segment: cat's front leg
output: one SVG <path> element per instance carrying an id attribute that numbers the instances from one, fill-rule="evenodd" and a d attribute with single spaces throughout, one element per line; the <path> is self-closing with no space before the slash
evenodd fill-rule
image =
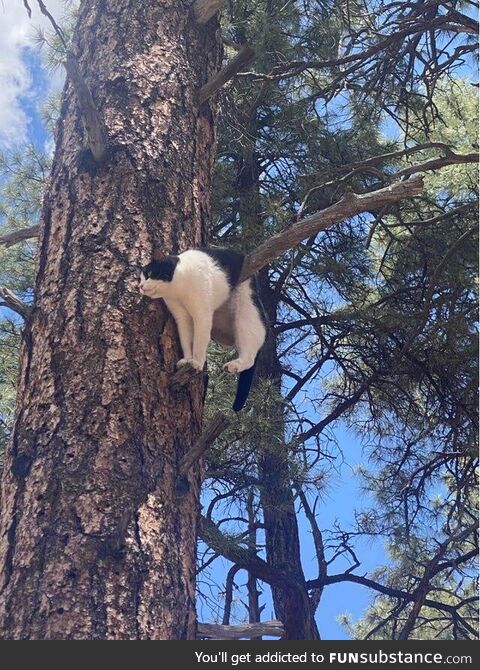
<path id="1" fill-rule="evenodd" d="M 182 304 L 175 300 L 169 299 L 165 299 L 165 302 L 169 310 L 175 319 L 179 336 L 183 357 L 177 363 L 177 368 L 187 364 L 192 364 L 193 360 L 193 321 L 191 316 Z"/>
<path id="2" fill-rule="evenodd" d="M 195 369 L 202 370 L 205 364 L 208 345 L 211 338 L 212 325 L 213 319 L 213 310 L 209 309 L 205 304 L 200 307 L 197 307 L 192 314 L 193 322 L 193 362 L 191 363 Z"/>

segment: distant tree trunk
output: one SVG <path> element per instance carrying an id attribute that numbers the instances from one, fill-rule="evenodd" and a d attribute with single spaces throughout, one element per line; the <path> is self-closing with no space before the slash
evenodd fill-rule
<path id="1" fill-rule="evenodd" d="M 267 562 L 273 567 L 288 571 L 299 582 L 296 589 L 272 587 L 272 595 L 276 616 L 285 626 L 285 639 L 307 640 L 320 638 L 305 583 L 305 579 L 301 562 L 299 533 L 290 478 L 288 459 L 285 453 L 279 452 L 279 445 L 284 441 L 285 427 L 283 420 L 283 408 L 279 407 L 277 416 L 268 416 L 271 431 L 279 430 L 276 435 L 271 435 L 271 449 L 265 449 L 258 458 L 259 478 L 261 482 L 260 501 L 263 515 Z M 239 162 L 238 184 L 239 188 L 239 210 L 242 227 L 242 240 L 245 250 L 250 251 L 260 244 L 263 231 L 259 187 L 260 170 L 255 149 L 255 138 L 257 133 L 256 110 L 252 110 L 249 120 L 245 150 Z M 260 353 L 256 373 L 256 380 L 272 380 L 280 394 L 281 366 L 277 356 L 277 342 L 271 330 Z M 259 274 L 258 282 L 261 299 L 270 322 L 276 322 L 277 301 L 270 287 L 268 273 L 265 268 Z"/>
<path id="2" fill-rule="evenodd" d="M 200 376 L 184 391 L 174 392 L 168 386 L 179 352 L 175 327 L 161 302 L 139 298 L 138 269 L 149 260 L 153 244 L 175 252 L 204 241 L 208 218 L 214 143 L 213 115 L 208 103 L 199 109 L 194 93 L 218 67 L 220 56 L 216 18 L 203 25 L 196 24 L 189 1 L 128 2 L 83 0 L 72 47 L 107 129 L 110 144 L 105 160 L 97 165 L 84 149 L 85 137 L 71 83 L 66 82 L 52 173 L 44 202 L 39 245 L 34 313 L 25 331 L 18 391 L 17 415 L 12 441 L 5 458 L 0 535 L 0 636 L 12 639 L 194 639 L 196 626 L 194 606 L 196 521 L 198 510 L 198 471 L 191 472 L 189 493 L 180 498 L 174 494 L 178 463 L 200 430 L 205 382 Z"/>
<path id="3" fill-rule="evenodd" d="M 288 572 L 297 582 L 298 588 L 272 586 L 272 595 L 276 616 L 285 626 L 285 639 L 308 640 L 319 639 L 319 635 L 305 582 L 305 578 L 301 561 L 299 531 L 292 490 L 288 457 L 279 448 L 284 439 L 284 427 L 282 419 L 283 408 L 278 407 L 278 417 L 270 417 L 270 426 L 277 426 L 278 434 L 272 437 L 272 448 L 264 450 L 259 460 L 260 500 L 263 516 L 266 550 L 266 560 L 272 567 Z M 258 378 L 271 379 L 280 391 L 281 366 L 278 359 L 275 338 L 270 331 L 261 353 L 257 370 Z M 275 320 L 276 305 L 266 272 L 261 272 L 260 277 L 260 293 L 263 304 L 271 321 Z"/>

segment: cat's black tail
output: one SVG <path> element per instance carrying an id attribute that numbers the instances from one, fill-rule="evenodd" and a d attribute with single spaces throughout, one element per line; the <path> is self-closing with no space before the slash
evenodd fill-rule
<path id="1" fill-rule="evenodd" d="M 253 380 L 256 363 L 256 359 L 252 367 L 241 372 L 239 376 L 235 400 L 233 406 L 233 411 L 238 412 L 245 406 Z"/>

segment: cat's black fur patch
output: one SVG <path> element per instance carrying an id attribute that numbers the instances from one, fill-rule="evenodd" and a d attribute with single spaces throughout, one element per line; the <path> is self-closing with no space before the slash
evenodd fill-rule
<path id="1" fill-rule="evenodd" d="M 256 306 L 263 324 L 267 328 L 268 326 L 268 318 L 267 313 L 263 304 L 260 297 L 258 282 L 256 276 L 254 275 L 251 280 L 252 300 L 255 305 Z"/>
<path id="2" fill-rule="evenodd" d="M 142 271 L 146 279 L 150 279 L 166 281 L 172 281 L 172 280 L 176 266 L 179 260 L 178 256 L 170 255 L 160 261 L 154 260 L 144 267 Z"/>
<path id="3" fill-rule="evenodd" d="M 220 266 L 227 276 L 229 283 L 232 289 L 238 284 L 243 266 L 244 256 L 242 253 L 222 248 L 206 247 L 200 247 L 197 251 L 201 251 L 209 256 Z"/>

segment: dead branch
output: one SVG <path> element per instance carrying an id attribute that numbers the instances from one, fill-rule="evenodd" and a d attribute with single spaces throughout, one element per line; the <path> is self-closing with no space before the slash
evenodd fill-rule
<path id="1" fill-rule="evenodd" d="M 95 106 L 92 94 L 80 70 L 77 60 L 73 54 L 68 51 L 68 46 L 64 33 L 51 14 L 48 10 L 43 0 L 36 0 L 42 14 L 47 17 L 54 31 L 60 40 L 66 52 L 66 59 L 64 66 L 71 81 L 76 94 L 81 115 L 87 136 L 88 145 L 93 156 L 96 161 L 101 161 L 105 153 L 107 142 L 107 133 L 102 120 Z M 24 0 L 24 5 L 27 10 L 29 17 L 31 17 L 31 10 L 27 0 Z"/>
<path id="2" fill-rule="evenodd" d="M 95 106 L 91 92 L 84 79 L 74 55 L 68 51 L 65 63 L 66 69 L 76 93 L 81 116 L 83 121 L 89 147 L 92 154 L 96 161 L 100 161 L 103 159 L 107 145 L 107 133 L 99 113 Z"/>
<path id="3" fill-rule="evenodd" d="M 32 13 L 29 5 L 28 0 L 23 0 L 23 3 L 26 10 L 29 18 L 31 18 Z"/>
<path id="4" fill-rule="evenodd" d="M 418 144 L 383 154 L 375 155 L 367 159 L 344 165 L 333 167 L 329 167 L 328 172 L 344 172 L 357 171 L 357 169 L 381 163 L 389 163 L 396 159 L 398 159 L 412 155 L 412 154 L 433 149 L 438 149 L 444 152 L 446 157 L 456 155 L 451 147 L 447 143 L 436 141 L 432 141 Z M 300 177 L 311 178 L 312 174 L 304 174 Z M 313 174 L 322 175 L 324 171 Z"/>
<path id="5" fill-rule="evenodd" d="M 39 225 L 35 225 L 30 227 L 21 229 L 4 235 L 0 237 L 0 245 L 3 245 L 8 248 L 21 241 L 32 238 L 37 237 L 39 233 Z"/>
<path id="6" fill-rule="evenodd" d="M 186 476 L 188 472 L 195 463 L 198 462 L 209 447 L 226 428 L 230 424 L 230 419 L 224 413 L 219 411 L 215 415 L 203 431 L 193 446 L 182 459 L 179 472 L 179 476 Z"/>
<path id="7" fill-rule="evenodd" d="M 67 49 L 67 46 L 64 33 L 51 14 L 42 0 L 37 0 L 41 13 L 48 18 L 55 32 L 61 41 L 65 49 Z M 32 14 L 29 12 L 29 16 Z"/>
<path id="8" fill-rule="evenodd" d="M 252 638 L 262 636 L 277 637 L 282 638 L 285 632 L 282 622 L 277 620 L 271 620 L 257 623 L 234 625 L 224 625 L 203 623 L 199 622 L 197 628 L 197 638 L 202 639 L 202 638 L 222 640 L 233 640 L 247 638 Z"/>
<path id="9" fill-rule="evenodd" d="M 204 102 L 236 75 L 242 68 L 253 60 L 255 56 L 255 50 L 249 46 L 243 46 L 235 57 L 230 60 L 225 66 L 200 89 L 199 94 L 199 101 L 201 105 Z"/>
<path id="10" fill-rule="evenodd" d="M 19 298 L 14 293 L 4 286 L 0 286 L 0 306 L 5 306 L 14 311 L 18 314 L 25 320 L 27 320 L 31 313 L 31 307 L 27 305 Z"/>
<path id="11" fill-rule="evenodd" d="M 412 197 L 421 193 L 423 189 L 423 180 L 419 177 L 414 177 L 408 180 L 396 182 L 387 187 L 366 194 L 358 195 L 348 191 L 339 202 L 304 219 L 288 227 L 262 244 L 245 258 L 241 277 L 242 281 L 247 279 L 281 255 L 289 249 L 297 245 L 303 240 L 344 220 L 361 213 L 378 209 L 407 197 Z"/>
<path id="12" fill-rule="evenodd" d="M 185 386 L 196 377 L 202 373 L 188 364 L 180 367 L 172 376 L 170 382 L 170 386 L 173 390 L 177 391 Z"/>
<path id="13" fill-rule="evenodd" d="M 193 10 L 195 19 L 198 23 L 203 24 L 207 23 L 221 8 L 224 3 L 224 0 L 196 0 L 193 4 Z"/>
<path id="14" fill-rule="evenodd" d="M 368 48 L 336 59 L 301 61 L 294 61 L 276 66 L 267 74 L 252 72 L 242 73 L 238 76 L 259 80 L 275 81 L 296 76 L 309 69 L 338 68 L 345 65 L 353 63 L 352 67 L 343 71 L 340 76 L 344 79 L 349 74 L 355 71 L 359 64 L 363 64 L 379 53 L 390 49 L 392 45 L 401 44 L 404 38 L 415 36 L 433 28 L 444 28 L 449 25 L 447 16 L 443 15 L 431 20 L 409 25 L 404 29 L 388 35 L 378 35 L 382 39 Z"/>

